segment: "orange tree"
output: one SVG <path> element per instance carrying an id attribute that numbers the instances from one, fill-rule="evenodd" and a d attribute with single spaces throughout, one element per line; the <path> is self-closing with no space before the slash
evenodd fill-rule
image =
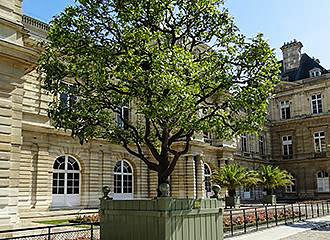
<path id="1" fill-rule="evenodd" d="M 266 107 L 273 88 L 279 79 L 279 69 L 274 52 L 260 34 L 248 41 L 239 31 L 221 0 L 77 0 L 75 5 L 68 7 L 51 22 L 45 50 L 39 61 L 39 68 L 45 90 L 54 95 L 66 92 L 70 100 L 65 102 L 60 98 L 51 103 L 48 114 L 56 128 L 70 129 L 73 137 L 79 138 L 82 143 L 93 138 L 101 138 L 121 144 L 131 154 L 140 159 L 152 170 L 158 172 L 158 183 L 166 182 L 181 155 L 188 153 L 193 134 L 203 131 L 211 131 L 221 138 L 231 138 L 236 135 L 260 130 L 266 115 Z M 130 116 L 139 116 L 134 118 L 127 118 L 127 112 L 123 113 L 121 106 L 126 105 L 130 103 Z M 147 157 L 146 151 L 152 155 L 153 161 Z M 69 85 L 63 81 L 70 81 Z"/>

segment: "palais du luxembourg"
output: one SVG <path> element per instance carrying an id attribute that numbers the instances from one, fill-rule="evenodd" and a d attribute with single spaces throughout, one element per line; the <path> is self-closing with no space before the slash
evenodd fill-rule
<path id="1" fill-rule="evenodd" d="M 35 69 L 38 58 L 43 50 L 39 44 L 47 39 L 48 24 L 24 14 L 21 0 L 0 0 L 0 183 L 0 228 L 9 228 L 18 223 L 22 212 L 42 211 L 61 208 L 72 209 L 98 207 L 103 186 L 109 186 L 113 199 L 150 199 L 156 196 L 157 176 L 140 160 L 129 155 L 123 147 L 101 140 L 93 140 L 81 146 L 78 140 L 72 139 L 70 133 L 54 129 L 47 115 L 48 103 L 55 98 L 65 99 L 69 97 L 66 93 L 56 96 L 47 95 L 41 86 L 40 77 Z M 330 199 L 329 175 L 330 171 L 330 74 L 329 66 L 322 66 L 322 59 L 317 59 L 303 47 L 303 43 L 295 39 L 284 43 L 282 47 L 281 74 L 282 81 L 269 104 L 267 121 L 262 132 L 256 135 L 245 135 L 230 141 L 219 140 L 211 133 L 204 132 L 194 138 L 188 153 L 181 158 L 170 179 L 170 195 L 179 198 L 207 198 L 211 196 L 211 184 L 212 166 L 219 167 L 234 162 L 254 170 L 262 164 L 276 165 L 288 171 L 294 178 L 294 185 L 278 189 L 278 199 Z M 236 190 L 243 201 L 260 200 L 264 194 L 264 188 L 242 188 Z M 122 106 L 122 115 L 128 118 L 135 118 L 128 106 Z"/>

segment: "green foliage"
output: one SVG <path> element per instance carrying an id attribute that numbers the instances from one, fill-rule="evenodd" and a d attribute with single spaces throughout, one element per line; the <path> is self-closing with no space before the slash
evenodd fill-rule
<path id="1" fill-rule="evenodd" d="M 227 10 L 223 6 L 223 1 L 215 0 L 77 0 L 76 5 L 66 8 L 64 12 L 52 20 L 44 53 L 39 60 L 39 70 L 42 77 L 43 85 L 47 92 L 56 96 L 63 92 L 78 97 L 66 104 L 57 99 L 50 105 L 49 115 L 55 128 L 71 129 L 72 136 L 80 139 L 81 143 L 93 138 L 103 138 L 123 145 L 127 151 L 145 162 L 149 168 L 158 172 L 158 176 L 164 180 L 171 174 L 179 157 L 188 152 L 191 141 L 196 134 L 202 131 L 212 132 L 222 138 L 231 138 L 236 135 L 258 131 L 262 128 L 266 114 L 266 108 L 274 86 L 279 80 L 279 68 L 274 52 L 259 33 L 255 38 L 247 40 L 235 25 Z M 130 120 L 121 116 L 118 107 L 130 102 Z M 145 147 L 156 161 L 147 160 Z M 124 127 L 119 127 L 115 120 L 119 117 L 124 123 Z M 183 148 L 174 147 L 177 142 L 183 142 Z M 64 81 L 74 85 L 68 87 Z"/>
<path id="2" fill-rule="evenodd" d="M 285 170 L 281 170 L 279 167 L 270 165 L 261 165 L 257 171 L 258 175 L 258 177 L 260 180 L 259 184 L 267 189 L 267 194 L 270 195 L 273 189 L 284 186 L 291 185 L 293 184 L 292 179 L 293 177 Z"/>
<path id="3" fill-rule="evenodd" d="M 237 164 L 228 164 L 221 168 L 213 169 L 211 178 L 212 182 L 228 189 L 229 196 L 235 196 L 235 190 L 240 187 L 243 186 L 253 186 L 257 185 L 259 181 L 258 176 L 256 172 L 252 170 L 249 170 L 246 168 Z"/>

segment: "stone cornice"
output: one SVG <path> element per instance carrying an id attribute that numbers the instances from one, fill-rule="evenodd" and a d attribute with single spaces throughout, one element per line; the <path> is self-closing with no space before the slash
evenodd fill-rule
<path id="1" fill-rule="evenodd" d="M 0 17 L 0 23 L 1 23 L 8 26 L 9 27 L 13 28 L 17 31 L 21 33 L 26 34 L 27 32 L 27 30 L 25 30 L 23 24 L 21 24 L 14 22 L 2 17 Z"/>
<path id="2" fill-rule="evenodd" d="M 27 68 L 30 68 L 35 65 L 36 62 L 40 54 L 39 52 L 33 49 L 27 48 L 23 46 L 3 40 L 0 40 L 0 56 L 3 57 L 10 59 L 23 65 Z"/>

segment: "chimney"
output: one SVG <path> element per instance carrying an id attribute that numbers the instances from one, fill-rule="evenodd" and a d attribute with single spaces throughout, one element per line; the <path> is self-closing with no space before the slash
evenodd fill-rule
<path id="1" fill-rule="evenodd" d="M 296 69 L 300 66 L 301 52 L 303 45 L 300 41 L 298 42 L 295 38 L 294 40 L 288 43 L 284 43 L 284 44 L 280 49 L 282 50 L 283 58 L 283 62 L 284 72 L 290 71 L 291 70 Z"/>

